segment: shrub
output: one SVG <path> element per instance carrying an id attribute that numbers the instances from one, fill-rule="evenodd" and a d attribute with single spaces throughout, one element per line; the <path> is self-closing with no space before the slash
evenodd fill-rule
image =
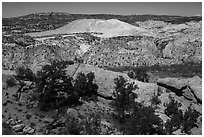
<path id="1" fill-rule="evenodd" d="M 32 82 L 36 81 L 36 76 L 31 69 L 28 68 L 23 66 L 21 66 L 17 68 L 16 71 L 16 75 L 14 77 L 18 80 L 25 80 L 32 81 Z"/>
<path id="2" fill-rule="evenodd" d="M 62 132 L 64 133 L 61 134 L 81 135 L 100 135 L 102 133 L 101 130 L 101 119 L 99 115 L 92 114 L 87 116 L 81 116 L 79 119 L 79 116 L 68 115 L 66 119 L 66 123 L 65 126 L 66 130 Z"/>
<path id="3" fill-rule="evenodd" d="M 11 126 L 6 123 L 7 122 L 2 122 L 2 135 L 14 135 L 14 133 Z"/>
<path id="4" fill-rule="evenodd" d="M 161 134 L 165 134 L 165 132 L 163 128 L 163 123 L 162 119 L 158 116 L 154 114 L 155 110 L 153 107 L 149 106 L 147 107 L 140 103 L 134 103 L 134 105 L 132 105 L 132 111 L 130 116 L 131 117 L 127 119 L 125 124 L 124 127 L 124 131 L 126 134 L 135 135 L 148 135 Z"/>
<path id="5" fill-rule="evenodd" d="M 35 40 L 30 36 L 25 36 L 19 35 L 21 36 L 17 36 L 13 39 L 14 43 L 18 44 L 19 46 L 26 47 L 32 44 L 34 44 Z"/>
<path id="6" fill-rule="evenodd" d="M 33 116 L 31 114 L 27 114 L 25 115 L 26 119 L 29 119 Z"/>
<path id="7" fill-rule="evenodd" d="M 175 101 L 173 97 L 169 96 L 170 100 L 170 102 L 164 106 L 166 106 L 166 108 L 164 112 L 168 117 L 172 118 L 172 116 L 178 113 L 179 109 L 177 108 L 181 107 L 181 103 L 179 103 L 176 101 Z"/>
<path id="8" fill-rule="evenodd" d="M 137 134 L 144 135 L 151 134 L 149 135 L 156 134 L 165 134 L 165 132 L 163 122 L 160 117 L 154 114 L 156 108 L 151 106 L 147 107 L 142 104 L 143 103 L 138 103 L 133 100 L 137 98 L 137 94 L 131 92 L 139 87 L 135 86 L 134 87 L 134 83 L 128 83 L 127 80 L 120 76 L 121 77 L 115 79 L 114 82 L 116 86 L 113 95 L 115 99 L 112 103 L 113 106 L 115 110 L 119 116 L 119 122 L 122 123 L 122 129 L 121 129 L 124 133 L 125 134 Z M 157 105 L 159 103 L 158 98 L 154 100 Z"/>
<path id="9" fill-rule="evenodd" d="M 197 111 L 193 110 L 189 107 L 187 111 L 186 110 L 183 117 L 182 128 L 182 132 L 187 133 L 185 134 L 190 134 L 191 133 L 190 130 L 198 125 L 194 124 L 197 122 L 197 118 L 199 117 L 199 113 Z"/>
<path id="10" fill-rule="evenodd" d="M 83 134 L 90 135 L 100 135 L 101 133 L 101 120 L 100 115 L 96 114 L 97 115 L 91 114 L 91 115 L 85 118 L 83 122 L 85 129 L 84 131 L 86 132 Z"/>
<path id="11" fill-rule="evenodd" d="M 193 110 L 189 107 L 188 110 L 187 109 L 183 115 L 183 113 L 178 107 L 182 106 L 172 98 L 171 97 L 171 102 L 168 104 L 166 109 L 165 110 L 165 114 L 171 118 L 165 123 L 165 127 L 166 131 L 168 134 L 172 134 L 175 131 L 179 129 L 181 129 L 181 132 L 188 134 L 191 134 L 190 130 L 194 127 L 196 127 L 197 117 L 198 119 L 199 115 L 197 111 Z"/>
<path id="12" fill-rule="evenodd" d="M 32 123 L 31 121 L 30 126 L 34 128 L 36 125 L 33 121 Z"/>
<path id="13" fill-rule="evenodd" d="M 158 97 L 158 95 L 154 94 L 150 101 L 151 101 L 152 105 L 155 106 L 156 106 L 161 103 L 161 101 Z"/>
<path id="14" fill-rule="evenodd" d="M 133 71 L 129 71 L 127 75 L 131 78 L 135 79 L 133 78 L 135 78 L 135 73 Z"/>
<path id="15" fill-rule="evenodd" d="M 133 71 L 130 71 L 127 75 L 131 78 L 136 79 L 143 82 L 149 82 L 149 78 L 150 78 L 148 74 L 147 75 L 147 71 L 143 68 L 138 68 Z"/>
<path id="16" fill-rule="evenodd" d="M 16 82 L 14 78 L 13 77 L 9 77 L 6 81 L 6 83 L 8 87 L 12 87 L 16 85 Z"/>
<path id="17" fill-rule="evenodd" d="M 78 94 L 78 96 L 83 97 L 91 97 L 95 95 L 95 96 L 97 95 L 98 85 L 94 83 L 94 81 L 95 77 L 93 72 L 91 72 L 87 74 L 86 75 L 81 72 L 79 73 L 78 74 L 75 80 L 74 81 L 74 89 Z"/>
<path id="18" fill-rule="evenodd" d="M 171 119 L 168 119 L 166 123 L 165 122 L 165 127 L 167 134 L 171 134 L 175 131 L 181 128 L 182 121 L 183 117 L 182 111 L 180 110 L 176 111 L 175 112 L 171 117 Z"/>
<path id="19" fill-rule="evenodd" d="M 164 112 L 170 119 L 169 118 L 165 124 L 165 127 L 167 134 L 171 134 L 175 131 L 179 129 L 182 121 L 183 117 L 182 111 L 177 108 L 181 107 L 181 104 L 176 101 L 175 101 L 173 97 L 169 96 L 170 100 L 170 101 L 166 106 L 166 108 Z"/>
<path id="20" fill-rule="evenodd" d="M 67 116 L 66 123 L 65 125 L 66 131 L 64 131 L 64 134 L 76 135 L 80 135 L 83 128 L 78 118 L 71 116 Z"/>
<path id="21" fill-rule="evenodd" d="M 66 71 L 65 69 L 67 65 L 67 63 L 65 62 L 51 61 L 53 62 L 49 65 L 47 65 L 43 66 L 42 70 L 41 70 L 37 72 L 36 93 L 37 91 L 39 98 L 38 96 L 39 105 L 42 110 L 46 110 L 46 108 L 58 108 L 58 107 L 66 102 L 71 103 L 76 103 L 78 100 L 77 94 L 73 91 L 72 78 L 66 75 Z"/>
<path id="22" fill-rule="evenodd" d="M 137 96 L 136 94 L 132 92 L 134 89 L 139 88 L 133 84 L 135 83 L 128 83 L 126 79 L 125 79 L 121 76 L 119 76 L 119 78 L 114 79 L 114 82 L 116 86 L 115 87 L 115 92 L 114 90 L 113 95 L 115 99 L 112 103 L 113 106 L 115 110 L 118 114 L 120 118 L 120 122 L 124 122 L 125 120 L 125 113 L 129 111 L 131 107 L 133 102 L 134 102 L 134 100 Z"/>
<path id="23" fill-rule="evenodd" d="M 65 104 L 68 105 L 78 104 L 79 102 L 80 97 L 91 97 L 95 95 L 97 95 L 98 85 L 93 82 L 95 77 L 93 72 L 91 72 L 85 75 L 86 74 L 80 73 L 78 74 L 76 79 L 74 80 L 69 76 L 66 73 L 66 66 L 71 64 L 73 62 L 61 61 L 51 61 L 51 65 L 46 65 L 41 68 L 43 69 L 37 72 L 36 90 L 37 96 L 34 97 L 38 99 L 41 110 L 45 110 L 48 108 L 58 108 Z"/>

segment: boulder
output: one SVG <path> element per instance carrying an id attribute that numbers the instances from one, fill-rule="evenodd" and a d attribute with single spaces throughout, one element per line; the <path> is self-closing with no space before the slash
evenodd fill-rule
<path id="1" fill-rule="evenodd" d="M 19 132 L 22 131 L 25 126 L 24 124 L 20 124 L 16 125 L 12 127 L 15 132 Z"/>
<path id="2" fill-rule="evenodd" d="M 138 87 L 139 88 L 134 91 L 132 91 L 138 95 L 138 98 L 134 101 L 139 102 L 143 102 L 147 105 L 151 105 L 150 99 L 151 100 L 153 96 L 153 95 L 157 95 L 158 93 L 158 86 L 156 84 L 150 83 L 146 83 L 135 81 L 135 82 Z"/>
<path id="3" fill-rule="evenodd" d="M 23 121 L 19 119 L 18 121 L 17 119 L 17 123 L 21 123 Z"/>
<path id="4" fill-rule="evenodd" d="M 161 104 L 159 104 L 159 111 L 163 111 L 163 113 L 166 108 L 166 107 L 164 106 L 170 102 L 169 95 L 170 97 L 171 93 L 165 93 L 167 92 L 163 93 L 158 97 L 161 102 Z"/>
<path id="5" fill-rule="evenodd" d="M 187 88 L 186 80 L 182 79 L 172 78 L 166 78 L 162 79 L 158 79 L 157 81 L 157 85 L 158 85 L 167 89 L 167 90 L 171 90 L 169 91 L 173 92 L 178 96 L 182 96 L 183 94 L 183 90 Z"/>
<path id="6" fill-rule="evenodd" d="M 59 134 L 59 130 L 57 129 L 53 129 L 50 131 L 50 135 L 55 135 Z"/>
<path id="7" fill-rule="evenodd" d="M 104 70 L 104 69 L 89 65 L 83 64 L 81 64 L 78 69 L 74 76 L 72 77 L 76 78 L 77 74 L 77 73 L 82 72 L 86 74 L 90 72 L 94 72 L 95 76 L 96 83 L 99 87 L 98 92 L 99 93 L 105 96 L 112 96 L 112 93 L 115 87 L 114 80 L 116 78 L 120 76 L 123 76 L 124 78 L 129 80 L 130 78 L 127 76 L 128 75 L 123 73 L 110 71 L 108 70 Z M 74 65 L 70 65 L 68 68 L 68 71 L 70 71 L 72 75 L 74 73 L 72 72 L 76 70 L 74 68 L 73 70 Z"/>
<path id="8" fill-rule="evenodd" d="M 155 114 L 159 116 L 163 121 L 165 124 L 169 118 L 170 119 L 168 116 L 162 113 L 156 112 Z"/>
<path id="9" fill-rule="evenodd" d="M 175 135 L 187 135 L 184 133 L 182 133 L 181 129 L 179 129 L 174 132 L 172 133 Z"/>
<path id="10" fill-rule="evenodd" d="M 183 90 L 183 96 L 189 101 L 191 101 L 195 103 L 197 102 L 195 97 L 189 88 L 188 86 L 187 88 Z"/>
<path id="11" fill-rule="evenodd" d="M 175 89 L 180 90 L 185 87 L 186 87 L 187 83 L 186 85 L 185 81 L 177 79 L 178 78 L 166 78 L 162 79 L 158 79 L 157 81 L 157 84 L 162 86 L 162 84 L 164 88 L 166 86 L 167 87 L 171 87 Z"/>
<path id="12" fill-rule="evenodd" d="M 192 109 L 197 111 L 198 113 L 202 115 L 202 105 L 199 105 L 195 103 L 192 103 L 191 107 Z"/>
<path id="13" fill-rule="evenodd" d="M 67 114 L 72 117 L 76 117 L 75 118 L 79 115 L 78 114 L 77 110 L 70 108 L 67 109 Z"/>
<path id="14" fill-rule="evenodd" d="M 17 124 L 17 121 L 13 119 L 9 119 L 7 122 L 7 124 L 12 125 L 13 126 Z"/>
<path id="15" fill-rule="evenodd" d="M 44 117 L 46 118 L 43 118 L 44 123 L 50 123 L 54 120 L 53 119 L 49 117 Z"/>
<path id="16" fill-rule="evenodd" d="M 188 83 L 189 87 L 195 96 L 195 97 L 201 101 L 202 101 L 202 79 L 200 77 L 196 76 L 194 77 L 188 80 L 190 81 Z"/>
<path id="17" fill-rule="evenodd" d="M 198 128 L 195 127 L 191 129 L 192 136 L 193 135 L 202 135 L 202 127 Z"/>
<path id="18" fill-rule="evenodd" d="M 28 134 L 28 133 L 32 128 L 28 126 L 26 126 L 23 128 L 23 132 L 26 134 Z"/>
<path id="19" fill-rule="evenodd" d="M 35 131 L 35 129 L 32 129 L 28 131 L 28 134 L 33 134 Z"/>

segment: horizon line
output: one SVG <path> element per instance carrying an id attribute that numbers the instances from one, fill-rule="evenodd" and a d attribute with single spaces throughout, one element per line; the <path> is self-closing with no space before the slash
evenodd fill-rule
<path id="1" fill-rule="evenodd" d="M 181 17 L 201 17 L 202 19 L 202 15 L 198 14 L 200 15 L 195 15 L 187 16 L 181 15 L 165 14 L 122 14 L 106 13 L 73 13 L 65 12 L 55 11 L 51 11 L 49 12 L 39 12 L 31 13 L 23 15 L 18 16 L 6 17 L 1 16 L 3 17 L 1 18 L 8 18 L 6 19 L 11 18 L 13 18 L 22 17 L 35 14 L 42 14 L 57 13 L 67 14 L 74 15 L 72 14 L 81 15 L 113 15 L 118 16 L 116 15 L 121 16 L 172 16 L 176 17 L 174 16 Z"/>

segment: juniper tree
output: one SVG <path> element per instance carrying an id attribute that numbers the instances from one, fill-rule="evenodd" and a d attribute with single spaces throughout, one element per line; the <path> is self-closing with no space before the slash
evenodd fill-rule
<path id="1" fill-rule="evenodd" d="M 165 132 L 163 126 L 163 122 L 161 118 L 157 115 L 155 113 L 155 108 L 151 106 L 145 106 L 144 104 L 135 102 L 132 106 L 132 111 L 130 116 L 126 121 L 126 122 L 124 126 L 125 127 L 124 130 L 125 134 L 132 135 L 148 135 L 161 134 L 165 134 Z"/>
<path id="2" fill-rule="evenodd" d="M 169 118 L 165 124 L 165 127 L 167 134 L 171 134 L 175 131 L 179 129 L 181 129 L 181 132 L 188 134 L 191 134 L 191 131 L 190 131 L 192 128 L 197 126 L 196 124 L 199 113 L 191 108 L 189 106 L 188 108 L 183 114 L 182 110 L 178 108 L 182 105 L 176 101 L 171 97 L 170 98 L 170 103 L 166 105 L 165 113 L 170 119 Z"/>
<path id="3" fill-rule="evenodd" d="M 12 76 L 19 82 L 20 86 L 17 91 L 16 93 L 17 99 L 20 99 L 22 90 L 23 88 L 26 84 L 24 81 L 29 81 L 33 82 L 31 84 L 36 81 L 36 76 L 31 69 L 30 69 L 27 67 L 21 66 L 17 68 L 16 71 L 16 75 Z"/>
<path id="4" fill-rule="evenodd" d="M 113 106 L 116 112 L 119 114 L 120 120 L 122 123 L 125 121 L 125 117 L 126 111 L 128 114 L 128 110 L 129 111 L 131 107 L 134 102 L 134 100 L 137 96 L 136 94 L 132 92 L 134 90 L 138 88 L 138 87 L 133 84 L 135 83 L 128 83 L 126 79 L 123 78 L 125 77 L 119 76 L 119 78 L 114 79 L 114 82 L 116 86 L 115 87 L 115 92 L 114 90 L 113 95 L 115 99 L 112 103 L 113 103 Z"/>
<path id="5" fill-rule="evenodd" d="M 128 71 L 128 76 L 131 78 L 136 79 L 143 82 L 149 82 L 150 76 L 147 74 L 147 70 L 144 68 L 136 68 L 136 69 L 129 72 Z"/>
<path id="6" fill-rule="evenodd" d="M 90 73 L 85 74 L 81 72 L 79 73 L 78 74 L 75 80 L 74 81 L 74 89 L 78 94 L 78 96 L 83 97 L 90 97 L 97 96 L 98 85 L 94 83 L 95 76 L 93 72 L 88 72 Z"/>
<path id="7" fill-rule="evenodd" d="M 40 106 L 43 110 L 44 109 L 47 107 L 55 108 L 66 102 L 68 102 L 72 103 L 77 102 L 78 98 L 76 93 L 74 92 L 72 82 L 72 78 L 67 75 L 66 72 L 66 68 L 69 62 L 62 61 L 58 61 L 54 60 L 50 65 L 47 65 L 43 66 L 41 70 L 37 72 L 36 92 L 37 92 L 39 96 L 38 101 L 39 99 Z"/>

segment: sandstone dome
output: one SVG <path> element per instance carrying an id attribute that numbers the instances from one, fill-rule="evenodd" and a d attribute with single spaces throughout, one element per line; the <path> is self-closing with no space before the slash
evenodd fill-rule
<path id="1" fill-rule="evenodd" d="M 116 19 L 103 20 L 101 19 L 79 19 L 81 20 L 76 20 L 71 22 L 68 24 L 57 29 L 48 31 L 31 33 L 28 33 L 26 34 L 35 37 L 40 36 L 44 36 L 58 34 L 65 34 L 78 33 L 82 33 L 87 32 L 92 33 L 97 36 L 105 38 L 112 37 L 120 36 L 135 35 L 144 35 L 153 36 L 155 35 L 151 32 L 146 30 L 146 29 L 134 26 L 125 22 L 120 21 Z"/>

